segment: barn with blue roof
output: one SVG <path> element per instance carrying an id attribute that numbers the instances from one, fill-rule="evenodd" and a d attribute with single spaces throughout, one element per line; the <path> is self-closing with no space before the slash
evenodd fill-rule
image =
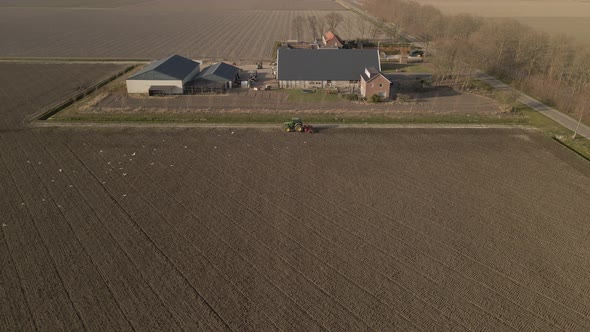
<path id="1" fill-rule="evenodd" d="M 185 85 L 196 77 L 200 72 L 200 67 L 201 63 L 183 57 L 178 55 L 173 55 L 166 58 L 152 62 L 128 78 L 126 82 L 128 94 L 148 94 L 152 95 L 159 94 L 183 94 Z"/>

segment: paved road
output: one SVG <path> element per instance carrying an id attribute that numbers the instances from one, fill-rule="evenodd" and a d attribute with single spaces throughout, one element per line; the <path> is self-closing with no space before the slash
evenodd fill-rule
<path id="1" fill-rule="evenodd" d="M 574 119 L 555 109 L 550 107 L 535 99 L 521 92 L 521 97 L 519 101 L 531 108 L 537 111 L 574 132 L 578 124 L 578 120 Z M 503 83 L 495 78 L 480 71 L 477 75 L 478 79 L 486 82 L 495 88 L 500 90 L 505 89 L 511 89 L 511 87 Z M 424 47 L 423 42 L 418 38 L 402 31 L 402 37 L 413 43 L 416 46 Z M 359 14 L 376 19 L 371 15 L 358 6 L 358 4 L 350 0 L 344 0 L 347 4 L 355 9 Z M 590 140 L 590 127 L 581 123 L 578 130 L 579 135 L 584 137 Z M 392 23 L 386 23 L 392 25 Z"/>
<path id="2" fill-rule="evenodd" d="M 578 125 L 578 121 L 559 111 L 546 105 L 539 101 L 523 93 L 522 92 L 518 102 L 522 103 L 544 115 L 565 127 L 573 131 L 575 130 Z M 479 71 L 476 75 L 477 78 L 489 84 L 497 90 L 513 89 L 509 86 L 488 74 Z M 580 135 L 590 140 L 590 127 L 581 123 L 577 133 Z"/>

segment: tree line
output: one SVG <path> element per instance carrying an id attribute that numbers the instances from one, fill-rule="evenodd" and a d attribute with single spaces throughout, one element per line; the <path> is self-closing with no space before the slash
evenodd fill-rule
<path id="1" fill-rule="evenodd" d="M 337 12 L 332 12 L 322 17 L 310 16 L 306 18 L 299 15 L 293 18 L 292 26 L 298 41 L 301 41 L 304 29 L 308 29 L 310 34 L 314 40 L 321 37 L 325 32 L 330 31 L 336 33 L 337 28 L 344 22 L 344 16 Z"/>
<path id="2" fill-rule="evenodd" d="M 422 5 L 412 0 L 365 0 L 365 9 L 375 16 L 395 24 L 402 30 L 423 40 L 427 49 L 435 45 L 432 61 L 437 80 L 458 80 L 460 76 L 464 85 L 469 83 L 464 77 L 470 77 L 478 69 L 499 77 L 510 80 L 516 88 L 520 89 L 565 112 L 576 115 L 585 114 L 586 123 L 590 123 L 590 111 L 584 112 L 590 105 L 590 47 L 574 41 L 571 37 L 563 35 L 551 35 L 537 31 L 512 19 L 495 19 L 478 17 L 466 14 L 446 15 L 432 5 Z"/>

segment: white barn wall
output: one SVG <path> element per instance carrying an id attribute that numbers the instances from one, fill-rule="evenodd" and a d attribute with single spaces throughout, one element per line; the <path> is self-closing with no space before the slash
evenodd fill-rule
<path id="1" fill-rule="evenodd" d="M 174 86 L 174 94 L 183 94 L 183 81 L 179 80 L 126 80 L 127 90 L 128 94 L 148 94 L 150 86 Z"/>
<path id="2" fill-rule="evenodd" d="M 360 88 L 360 82 L 356 80 L 353 84 L 349 81 L 332 81 L 329 85 L 327 81 L 298 81 L 280 80 L 279 83 L 279 87 L 288 89 L 291 88 L 316 88 L 320 89 L 327 88 L 332 88 L 347 89 L 356 90 Z"/>

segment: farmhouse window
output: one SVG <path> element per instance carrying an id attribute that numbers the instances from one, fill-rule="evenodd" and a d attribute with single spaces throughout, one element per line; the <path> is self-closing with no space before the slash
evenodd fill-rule
<path id="1" fill-rule="evenodd" d="M 382 89 L 383 85 L 384 84 L 379 84 L 379 88 L 380 86 Z"/>

